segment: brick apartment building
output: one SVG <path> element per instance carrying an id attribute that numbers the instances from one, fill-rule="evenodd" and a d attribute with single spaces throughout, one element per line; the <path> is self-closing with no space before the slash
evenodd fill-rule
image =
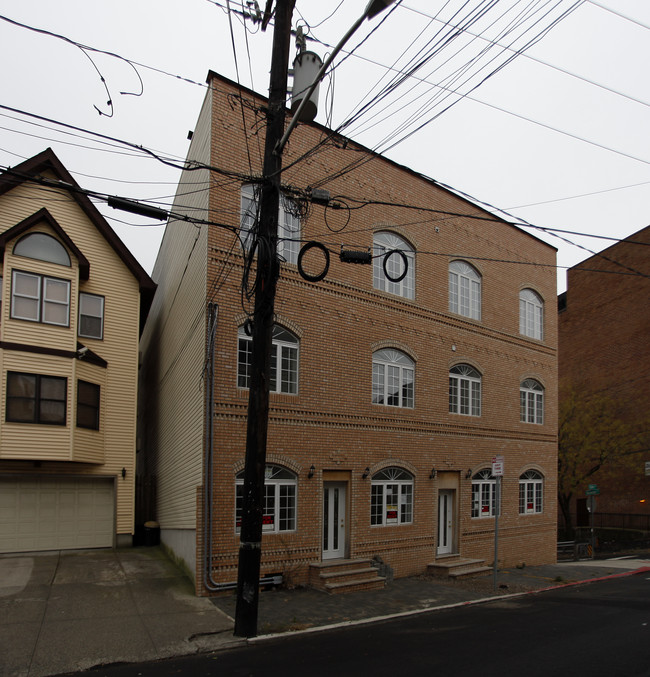
<path id="1" fill-rule="evenodd" d="M 620 418 L 632 426 L 647 428 L 650 416 L 650 314 L 648 307 L 650 296 L 650 227 L 646 227 L 568 270 L 566 292 L 559 296 L 559 370 L 562 386 L 578 388 L 585 392 L 603 395 L 616 404 Z M 601 492 L 597 500 L 597 512 L 650 515 L 650 478 L 644 475 L 645 461 L 650 461 L 650 453 L 637 454 L 634 468 L 610 469 L 592 476 L 589 482 L 598 483 Z M 584 486 L 578 488 L 577 509 L 584 515 Z"/>
<path id="2" fill-rule="evenodd" d="M 312 565 L 347 560 L 374 560 L 398 577 L 424 573 L 429 565 L 463 557 L 493 563 L 495 484 L 490 465 L 495 454 L 505 457 L 499 555 L 501 565 L 552 563 L 556 551 L 557 379 L 555 249 L 430 180 L 314 123 L 296 128 L 285 151 L 280 229 L 281 272 L 277 294 L 265 498 L 262 575 L 282 574 L 286 583 L 308 584 Z M 254 179 L 260 176 L 266 99 L 212 72 L 209 89 L 193 135 L 188 159 L 214 167 L 183 172 L 172 212 L 210 220 L 214 226 L 170 220 L 152 276 L 159 286 L 143 336 L 141 444 L 147 460 L 141 472 L 156 479 L 157 501 L 151 516 L 160 522 L 162 542 L 195 574 L 198 595 L 230 587 L 237 579 L 240 497 L 244 460 L 251 344 L 245 328 L 252 308 L 243 287 L 248 234 L 255 208 Z M 323 244 L 330 253 L 329 271 L 320 282 L 304 278 L 297 265 L 301 246 L 310 241 L 320 243 L 303 256 L 304 272 L 324 266 Z M 340 261 L 340 249 L 373 252 L 372 265 L 354 265 Z M 327 206 L 309 200 L 313 188 L 327 190 L 331 200 Z M 291 164 L 313 147 L 318 151 Z"/>

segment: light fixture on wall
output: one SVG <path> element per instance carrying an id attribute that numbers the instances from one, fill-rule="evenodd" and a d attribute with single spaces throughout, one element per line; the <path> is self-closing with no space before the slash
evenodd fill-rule
<path id="1" fill-rule="evenodd" d="M 437 475 L 437 471 L 434 466 L 431 470 L 429 477 L 429 479 L 434 479 Z"/>
<path id="2" fill-rule="evenodd" d="M 126 476 L 126 469 L 124 466 L 121 471 L 122 478 L 124 479 Z"/>
<path id="3" fill-rule="evenodd" d="M 362 479 L 366 479 L 368 476 L 370 472 L 370 468 L 368 467 L 366 467 L 362 475 Z"/>
<path id="4" fill-rule="evenodd" d="M 471 478 L 472 474 L 472 470 L 470 469 L 469 468 L 465 476 L 465 479 L 467 479 Z"/>
<path id="5" fill-rule="evenodd" d="M 315 471 L 315 466 L 312 464 L 309 469 L 308 474 L 308 478 L 313 478 Z"/>

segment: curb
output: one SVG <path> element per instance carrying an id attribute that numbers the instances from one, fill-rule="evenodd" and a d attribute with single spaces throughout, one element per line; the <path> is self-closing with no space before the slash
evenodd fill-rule
<path id="1" fill-rule="evenodd" d="M 321 626 L 317 626 L 301 630 L 267 634 L 249 638 L 242 638 L 246 643 L 251 645 L 272 640 L 303 635 L 368 624 L 406 617 L 419 615 L 430 612 L 483 604 L 491 602 L 518 598 L 564 588 L 580 586 L 611 579 L 620 578 L 643 573 L 650 572 L 650 566 L 609 575 L 570 582 L 533 590 L 481 598 L 421 609 L 417 609 L 363 619 L 347 621 Z"/>

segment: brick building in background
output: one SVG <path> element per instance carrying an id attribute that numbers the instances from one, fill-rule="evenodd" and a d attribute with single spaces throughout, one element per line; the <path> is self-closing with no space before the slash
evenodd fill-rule
<path id="1" fill-rule="evenodd" d="M 495 480 L 491 474 L 491 458 L 500 453 L 505 459 L 499 557 L 502 564 L 555 562 L 556 543 L 557 385 L 555 249 L 423 176 L 375 154 L 317 124 L 299 125 L 285 150 L 279 248 L 282 260 L 276 305 L 262 556 L 262 576 L 281 574 L 288 583 L 318 585 L 322 563 L 372 559 L 397 577 L 424 573 L 429 565 L 463 557 L 493 562 Z M 244 464 L 250 358 L 245 278 L 251 285 L 255 273 L 244 265 L 256 200 L 252 177 L 260 177 L 265 98 L 210 72 L 209 89 L 192 140 L 188 158 L 223 171 L 199 169 L 183 172 L 172 212 L 210 220 L 214 226 L 169 221 L 153 273 L 158 289 L 143 336 L 141 441 L 148 461 L 145 470 L 157 483 L 155 518 L 160 522 L 162 540 L 196 575 L 197 593 L 204 594 L 231 587 L 237 579 L 240 495 Z M 318 242 L 303 258 L 303 270 L 314 275 L 325 266 L 324 245 L 330 253 L 329 271 L 321 281 L 306 280 L 297 266 L 301 246 Z M 351 265 L 340 260 L 341 248 L 374 253 L 372 265 Z M 309 199 L 313 188 L 327 190 L 332 202 L 325 206 Z M 395 281 L 404 260 L 408 263 L 405 278 Z M 292 165 L 306 150 L 318 150 Z"/>
<path id="2" fill-rule="evenodd" d="M 568 270 L 567 291 L 559 296 L 559 372 L 561 376 L 561 395 L 565 387 L 572 387 L 608 398 L 618 409 L 617 413 L 624 422 L 638 429 L 647 428 L 650 416 L 650 228 L 646 227 Z M 635 454 L 634 468 L 620 468 L 598 473 L 587 481 L 599 484 L 601 494 L 597 498 L 597 511 L 603 513 L 636 514 L 650 515 L 650 478 L 644 475 L 645 461 L 650 461 L 650 453 Z M 584 508 L 586 483 L 578 489 L 576 510 L 585 518 Z"/>

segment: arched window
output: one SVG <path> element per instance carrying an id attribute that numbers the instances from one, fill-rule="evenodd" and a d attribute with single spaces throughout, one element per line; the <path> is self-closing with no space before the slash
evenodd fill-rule
<path id="1" fill-rule="evenodd" d="M 401 407 L 414 407 L 414 361 L 402 352 L 394 349 L 384 349 L 377 351 L 373 354 L 372 375 L 372 403 Z"/>
<path id="2" fill-rule="evenodd" d="M 16 255 L 70 267 L 71 263 L 69 255 L 65 247 L 55 238 L 47 234 L 38 232 L 34 232 L 26 235 L 19 240 L 14 247 L 13 253 Z"/>
<path id="3" fill-rule="evenodd" d="M 275 325 L 273 331 L 271 361 L 271 368 L 270 391 L 289 394 L 298 394 L 298 371 L 299 341 L 297 337 L 279 325 Z M 252 369 L 252 338 L 246 334 L 243 326 L 238 329 L 238 360 L 237 383 L 239 388 L 249 388 Z"/>
<path id="4" fill-rule="evenodd" d="M 475 518 L 490 517 L 496 515 L 496 479 L 492 474 L 490 469 L 483 469 L 475 474 L 472 478 L 472 494 L 471 517 Z"/>
<path id="5" fill-rule="evenodd" d="M 539 295 L 531 289 L 523 289 L 519 295 L 519 316 L 520 334 L 539 340 L 543 340 L 543 301 Z"/>
<path id="6" fill-rule="evenodd" d="M 449 263 L 449 311 L 467 317 L 477 320 L 481 320 L 481 277 L 475 269 L 464 261 L 456 260 Z"/>
<path id="7" fill-rule="evenodd" d="M 281 195 L 279 212 L 278 231 L 278 243 L 277 247 L 278 255 L 291 264 L 297 264 L 300 245 L 301 222 L 294 204 L 287 196 Z M 252 243 L 252 233 L 255 223 L 259 220 L 260 185 L 244 184 L 241 190 L 241 211 L 240 236 L 245 249 L 249 249 Z"/>
<path id="8" fill-rule="evenodd" d="M 543 509 L 543 476 L 538 472 L 534 470 L 528 470 L 521 475 L 519 481 L 519 514 L 535 514 L 542 513 Z"/>
<path id="9" fill-rule="evenodd" d="M 373 242 L 373 284 L 374 288 L 410 299 L 414 299 L 415 277 L 415 255 L 410 245 L 404 240 L 393 233 L 383 231 L 374 233 Z M 395 253 L 390 255 L 387 261 L 385 261 L 385 254 L 395 250 L 402 252 L 406 256 L 407 268 L 406 275 L 398 282 L 393 282 L 389 278 L 398 279 L 404 272 L 404 261 L 401 255 Z M 386 276 L 384 265 L 385 264 L 389 277 Z"/>
<path id="10" fill-rule="evenodd" d="M 397 467 L 390 467 L 377 472 L 371 479 L 371 526 L 385 526 L 412 523 L 413 519 L 413 477 L 409 472 Z"/>
<path id="11" fill-rule="evenodd" d="M 296 496 L 297 478 L 294 473 L 280 466 L 274 465 L 266 465 L 265 470 L 264 500 L 263 511 L 263 532 L 269 532 L 273 533 L 291 531 L 295 531 L 297 523 L 297 501 Z M 236 531 L 240 532 L 243 508 L 243 496 L 244 470 L 236 475 Z"/>
<path id="12" fill-rule="evenodd" d="M 523 422 L 540 424 L 544 424 L 544 389 L 538 381 L 531 379 L 525 379 L 520 386 L 520 420 Z"/>
<path id="13" fill-rule="evenodd" d="M 450 413 L 477 416 L 481 416 L 481 376 L 479 372 L 471 366 L 464 364 L 454 366 L 450 369 L 449 378 L 449 409 Z"/>

